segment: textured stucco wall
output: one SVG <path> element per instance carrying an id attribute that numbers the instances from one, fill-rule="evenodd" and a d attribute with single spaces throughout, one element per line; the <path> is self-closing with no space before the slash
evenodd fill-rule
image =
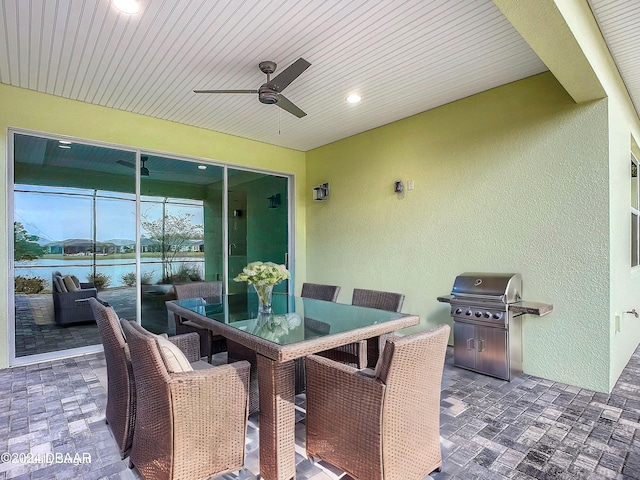
<path id="1" fill-rule="evenodd" d="M 630 151 L 635 140 L 635 144 L 640 138 L 640 120 L 612 58 L 587 2 L 580 0 L 556 0 L 557 6 L 587 60 L 594 70 L 608 97 L 608 113 L 609 135 L 608 147 L 609 167 L 609 195 L 610 277 L 610 389 L 614 386 L 620 374 L 640 342 L 640 320 L 625 313 L 635 307 L 640 312 L 640 267 L 631 270 L 630 253 Z"/>
<path id="2" fill-rule="evenodd" d="M 308 281 L 343 285 L 339 300 L 349 302 L 353 287 L 398 291 L 407 294 L 403 311 L 421 315 L 424 326 L 450 321 L 447 306 L 437 303 L 436 296 L 449 293 L 454 276 L 465 271 L 515 271 L 523 274 L 525 298 L 554 304 L 554 312 L 544 317 L 523 317 L 524 368 L 527 373 L 603 391 L 609 388 L 609 231 L 607 135 L 607 100 L 577 106 L 549 72 L 474 96 L 306 153 L 308 190 L 322 182 L 330 182 L 331 196 L 327 202 L 310 202 L 307 209 Z M 392 191 L 395 180 L 415 181 L 415 190 L 398 195 Z"/>
<path id="3" fill-rule="evenodd" d="M 305 154 L 301 152 L 205 130 L 79 102 L 64 99 L 0 84 L 0 127 L 4 133 L 0 137 L 0 188 L 2 197 L 6 199 L 6 190 L 8 169 L 6 155 L 7 128 L 11 127 L 62 135 L 167 153 L 253 167 L 295 175 L 296 195 L 295 223 L 296 235 L 296 278 L 302 281 L 306 273 L 305 226 L 306 179 Z M 8 311 L 7 295 L 8 261 L 7 227 L 0 230 L 0 272 L 4 273 L 0 278 L 0 314 L 2 318 L 13 319 L 13 312 Z M 9 341 L 6 320 L 0 323 L 0 368 L 7 367 Z M 0 210 L 0 225 L 7 225 L 7 209 L 12 207 L 5 201 L 6 208 Z"/>

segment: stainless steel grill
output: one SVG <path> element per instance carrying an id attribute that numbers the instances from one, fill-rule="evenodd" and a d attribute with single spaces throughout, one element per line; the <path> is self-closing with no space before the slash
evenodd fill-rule
<path id="1" fill-rule="evenodd" d="M 468 272 L 457 276 L 450 295 L 437 298 L 440 302 L 450 303 L 454 325 L 454 365 L 501 378 L 509 381 L 522 372 L 522 349 L 520 316 L 524 314 L 544 315 L 550 312 L 554 306 L 547 304 L 522 301 L 522 279 L 519 273 L 490 273 Z"/>

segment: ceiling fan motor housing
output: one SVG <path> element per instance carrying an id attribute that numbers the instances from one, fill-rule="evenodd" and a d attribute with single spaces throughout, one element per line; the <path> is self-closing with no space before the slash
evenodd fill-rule
<path id="1" fill-rule="evenodd" d="M 264 104 L 276 104 L 278 100 L 279 94 L 270 88 L 267 84 L 263 84 L 259 89 L 259 101 Z"/>

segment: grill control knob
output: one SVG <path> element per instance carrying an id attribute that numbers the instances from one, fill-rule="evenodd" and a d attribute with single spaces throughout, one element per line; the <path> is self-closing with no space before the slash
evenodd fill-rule
<path id="1" fill-rule="evenodd" d="M 494 313 L 493 316 L 494 319 L 499 320 L 502 316 L 502 314 L 500 313 Z"/>
<path id="2" fill-rule="evenodd" d="M 464 313 L 468 316 L 471 316 L 472 315 L 472 311 L 470 310 L 468 310 Z"/>
<path id="3" fill-rule="evenodd" d="M 457 308 L 455 311 L 455 314 L 460 314 L 462 313 L 462 309 L 461 308 Z"/>
<path id="4" fill-rule="evenodd" d="M 478 311 L 476 311 L 475 314 L 475 316 L 479 318 L 480 317 L 482 316 L 482 312 Z"/>
<path id="5" fill-rule="evenodd" d="M 488 311 L 484 313 L 484 317 L 487 318 L 491 318 L 491 312 L 488 312 Z"/>

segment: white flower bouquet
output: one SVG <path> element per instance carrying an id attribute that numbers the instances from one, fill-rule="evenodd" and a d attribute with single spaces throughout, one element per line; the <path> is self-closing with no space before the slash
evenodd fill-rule
<path id="1" fill-rule="evenodd" d="M 239 282 L 244 281 L 250 284 L 261 286 L 274 286 L 282 281 L 290 278 L 290 274 L 284 265 L 279 265 L 272 262 L 253 262 L 244 267 L 242 272 L 235 277 L 234 280 Z"/>
<path id="2" fill-rule="evenodd" d="M 266 313 L 271 311 L 271 297 L 273 286 L 285 280 L 290 278 L 290 274 L 284 265 L 279 265 L 272 262 L 253 262 L 244 267 L 242 272 L 233 279 L 239 282 L 243 281 L 253 285 L 258 295 L 260 304 L 258 309 L 262 313 Z"/>

